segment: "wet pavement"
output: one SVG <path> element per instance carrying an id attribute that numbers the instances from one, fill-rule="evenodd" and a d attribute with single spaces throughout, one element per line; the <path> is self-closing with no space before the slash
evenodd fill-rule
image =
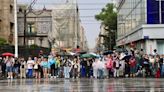
<path id="1" fill-rule="evenodd" d="M 135 92 L 137 91 L 142 92 L 140 91 L 149 92 L 164 92 L 164 79 L 159 79 L 147 78 L 149 79 L 137 78 L 132 79 L 128 78 L 125 78 L 121 79 L 42 79 L 38 80 L 34 79 L 22 79 L 4 80 L 0 80 L 0 92 L 117 92 L 115 91 L 124 92 Z"/>

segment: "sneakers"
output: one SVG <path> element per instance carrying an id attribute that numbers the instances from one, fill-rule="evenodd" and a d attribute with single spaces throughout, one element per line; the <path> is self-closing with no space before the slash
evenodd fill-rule
<path id="1" fill-rule="evenodd" d="M 7 79 L 13 79 L 13 76 L 9 77 L 11 76 L 8 76 Z"/>
<path id="2" fill-rule="evenodd" d="M 11 78 L 12 79 L 13 79 L 12 75 Z"/>
<path id="3" fill-rule="evenodd" d="M 10 76 L 8 76 L 7 79 L 10 79 Z"/>

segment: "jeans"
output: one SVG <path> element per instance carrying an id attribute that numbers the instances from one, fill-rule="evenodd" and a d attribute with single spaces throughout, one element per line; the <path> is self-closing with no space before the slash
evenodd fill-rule
<path id="1" fill-rule="evenodd" d="M 59 68 L 55 68 L 55 76 L 58 76 L 59 74 Z"/>
<path id="2" fill-rule="evenodd" d="M 14 72 L 17 74 L 19 74 L 19 67 L 14 67 Z"/>
<path id="3" fill-rule="evenodd" d="M 9 72 L 13 72 L 13 67 L 11 66 L 6 66 L 6 71 Z"/>
<path id="4" fill-rule="evenodd" d="M 103 78 L 103 69 L 98 69 L 98 76 L 99 78 Z"/>
<path id="5" fill-rule="evenodd" d="M 97 69 L 93 69 L 93 74 L 94 78 L 97 78 L 98 70 Z"/>
<path id="6" fill-rule="evenodd" d="M 32 69 L 28 69 L 28 73 L 27 74 L 29 78 L 32 78 L 33 76 L 33 70 Z"/>
<path id="7" fill-rule="evenodd" d="M 68 67 L 64 67 L 64 77 L 66 78 L 70 78 L 70 73 L 69 75 L 70 71 L 70 68 Z"/>
<path id="8" fill-rule="evenodd" d="M 119 77 L 119 69 L 114 69 L 114 77 Z"/>

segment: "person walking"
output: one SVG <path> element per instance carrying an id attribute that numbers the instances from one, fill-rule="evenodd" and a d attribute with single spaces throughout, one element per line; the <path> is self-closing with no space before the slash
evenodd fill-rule
<path id="1" fill-rule="evenodd" d="M 17 78 L 18 78 L 19 74 L 20 66 L 21 65 L 19 59 L 17 58 L 15 58 L 14 69 L 13 67 L 14 71 L 14 77 Z"/>
<path id="2" fill-rule="evenodd" d="M 77 78 L 78 76 L 78 66 L 79 68 L 78 64 L 78 60 L 75 58 L 74 59 L 73 64 L 72 67 L 73 72 L 72 70 L 73 74 L 73 78 Z"/>
<path id="3" fill-rule="evenodd" d="M 21 64 L 20 67 L 20 78 L 26 78 L 26 62 L 23 57 L 22 59 L 21 57 L 20 64 Z"/>
<path id="4" fill-rule="evenodd" d="M 130 77 L 135 77 L 136 69 L 136 61 L 134 56 L 132 56 L 129 61 L 130 67 Z"/>
<path id="5" fill-rule="evenodd" d="M 93 64 L 92 62 L 93 72 L 93 76 L 96 80 L 98 76 L 98 74 L 97 76 L 98 72 L 98 60 L 94 60 Z"/>
<path id="6" fill-rule="evenodd" d="M 6 68 L 8 76 L 7 78 L 9 79 L 13 79 L 13 71 L 14 59 L 12 57 L 6 56 L 5 62 L 6 64 Z"/>
<path id="7" fill-rule="evenodd" d="M 97 62 L 98 74 L 98 78 L 100 78 L 100 79 L 104 78 L 104 74 L 105 64 L 101 61 L 99 60 L 101 59 L 97 58 Z"/>
<path id="8" fill-rule="evenodd" d="M 64 62 L 64 78 L 70 78 L 70 72 L 71 68 L 70 70 L 71 64 L 71 63 L 67 58 Z"/>
<path id="9" fill-rule="evenodd" d="M 33 76 L 33 68 L 34 62 L 31 57 L 29 57 L 27 63 L 27 67 L 28 71 L 27 76 L 28 78 L 32 78 Z"/>
<path id="10" fill-rule="evenodd" d="M 54 57 L 53 56 L 49 56 L 48 61 L 50 65 L 51 77 L 51 78 L 55 78 L 55 65 L 56 61 Z"/>
<path id="11" fill-rule="evenodd" d="M 43 72 L 44 78 L 48 78 L 48 73 L 49 65 L 48 61 L 46 57 L 44 57 L 43 61 L 41 63 L 42 69 L 43 67 Z"/>
<path id="12" fill-rule="evenodd" d="M 108 77 L 113 77 L 113 59 L 111 55 L 108 55 L 108 59 L 106 65 L 107 70 L 108 68 Z"/>
<path id="13" fill-rule="evenodd" d="M 114 76 L 115 78 L 119 77 L 119 74 L 120 62 L 119 58 L 116 56 L 113 61 L 114 74 Z"/>

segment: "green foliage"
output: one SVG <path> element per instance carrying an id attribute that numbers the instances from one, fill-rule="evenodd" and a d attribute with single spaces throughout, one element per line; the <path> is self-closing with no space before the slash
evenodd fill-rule
<path id="1" fill-rule="evenodd" d="M 114 5 L 110 3 L 108 3 L 102 10 L 99 14 L 95 15 L 95 18 L 99 21 L 101 21 L 101 24 L 105 26 L 104 28 L 107 32 L 107 34 L 105 34 L 104 45 L 107 49 L 113 49 L 114 45 L 115 47 L 116 41 L 116 37 L 117 23 L 117 14 L 114 10 Z"/>
<path id="2" fill-rule="evenodd" d="M 39 46 L 35 44 L 29 46 L 31 47 L 29 48 L 34 49 L 39 48 Z"/>
<path id="3" fill-rule="evenodd" d="M 1 38 L 0 39 L 0 45 L 4 45 L 8 43 L 7 42 L 5 39 Z"/>
<path id="4" fill-rule="evenodd" d="M 102 24 L 106 26 L 107 30 L 116 30 L 117 28 L 117 13 L 112 9 L 114 9 L 114 5 L 109 3 L 108 3 L 105 8 L 103 8 L 101 12 L 97 15 L 95 15 L 95 17 L 98 21 L 102 21 Z"/>

